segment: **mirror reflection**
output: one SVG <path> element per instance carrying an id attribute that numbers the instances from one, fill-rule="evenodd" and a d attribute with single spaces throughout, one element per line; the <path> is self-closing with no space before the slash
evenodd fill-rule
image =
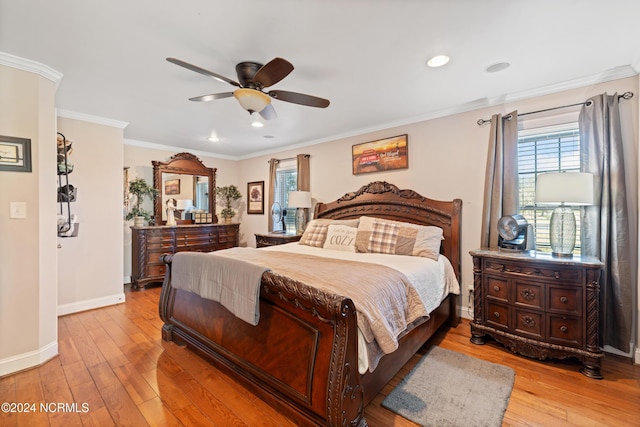
<path id="1" fill-rule="evenodd" d="M 191 218 L 191 213 L 202 212 L 206 213 L 209 212 L 209 201 L 208 176 L 191 175 L 168 173 L 162 173 L 162 206 L 167 206 L 168 199 L 173 199 L 173 203 L 175 208 L 175 215 L 177 219 L 187 220 Z M 162 215 L 162 221 L 167 221 L 167 211 L 163 208 Z"/>

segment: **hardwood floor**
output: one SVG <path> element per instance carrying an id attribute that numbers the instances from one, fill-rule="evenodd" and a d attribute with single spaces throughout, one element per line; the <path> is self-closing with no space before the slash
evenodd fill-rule
<path id="1" fill-rule="evenodd" d="M 290 426 L 294 424 L 225 375 L 186 349 L 161 341 L 161 322 L 158 316 L 159 287 L 140 292 L 126 292 L 127 302 L 123 304 L 66 316 L 59 318 L 59 356 L 41 366 L 0 379 L 0 403 L 7 402 L 34 404 L 36 412 L 0 413 L 0 426 L 147 426 Z M 410 422 L 381 407 L 380 402 L 415 364 L 429 346 L 436 345 L 516 369 L 515 385 L 504 420 L 505 426 L 535 426 L 594 425 L 627 426 L 637 425 L 640 418 L 640 366 L 632 366 L 627 360 L 606 356 L 603 365 L 604 380 L 591 380 L 578 373 L 578 362 L 541 362 L 517 356 L 497 345 L 476 346 L 469 342 L 469 323 L 464 320 L 457 328 L 439 334 L 424 347 L 383 390 L 366 409 L 365 413 L 370 426 L 416 426 Z M 60 402 L 77 405 L 59 408 L 54 405 Z M 47 405 L 48 413 L 40 410 L 40 402 Z"/>

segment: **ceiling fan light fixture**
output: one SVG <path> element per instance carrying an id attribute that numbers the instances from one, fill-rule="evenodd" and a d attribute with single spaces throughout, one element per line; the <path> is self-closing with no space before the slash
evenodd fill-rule
<path id="1" fill-rule="evenodd" d="M 241 88 L 234 91 L 233 95 L 238 101 L 242 107 L 244 109 L 250 112 L 250 113 L 255 112 L 260 113 L 268 104 L 272 103 L 270 97 L 266 94 L 260 91 L 254 89 L 246 88 Z"/>

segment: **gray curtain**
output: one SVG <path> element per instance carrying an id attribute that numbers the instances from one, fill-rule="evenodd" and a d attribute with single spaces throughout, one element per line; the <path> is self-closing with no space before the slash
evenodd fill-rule
<path id="1" fill-rule="evenodd" d="M 492 115 L 485 180 L 483 212 L 481 234 L 481 248 L 497 248 L 498 242 L 497 222 L 501 216 L 518 213 L 518 182 L 517 159 L 517 110 L 505 116 L 498 114 Z"/>
<path id="2" fill-rule="evenodd" d="M 277 168 L 279 161 L 278 159 L 273 158 L 269 160 L 269 186 L 268 207 L 269 211 L 268 216 L 268 230 L 273 232 L 274 228 L 273 219 L 271 213 L 271 207 L 275 201 L 276 174 Z"/>
<path id="3" fill-rule="evenodd" d="M 581 109 L 579 121 L 582 151 L 581 156 L 581 169 L 594 174 L 594 206 L 586 207 L 582 216 L 582 254 L 598 257 L 606 266 L 600 282 L 600 299 L 601 303 L 600 322 L 601 344 L 611 346 L 629 354 L 634 337 L 634 316 L 637 287 L 637 233 L 636 229 L 638 209 L 637 200 L 633 195 L 637 193 L 637 156 L 631 145 L 624 144 L 617 93 L 610 97 L 606 93 L 589 99 Z"/>

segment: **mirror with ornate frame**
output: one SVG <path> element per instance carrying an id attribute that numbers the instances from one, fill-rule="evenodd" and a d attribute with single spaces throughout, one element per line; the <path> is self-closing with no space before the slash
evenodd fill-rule
<path id="1" fill-rule="evenodd" d="M 213 213 L 213 222 L 217 224 L 216 207 L 216 168 L 208 168 L 193 154 L 184 152 L 173 155 L 168 162 L 152 161 L 154 181 L 154 187 L 159 191 L 154 203 L 155 225 L 162 225 L 166 223 L 166 203 L 169 198 L 176 199 L 179 208 L 186 206 L 186 210 Z"/>

